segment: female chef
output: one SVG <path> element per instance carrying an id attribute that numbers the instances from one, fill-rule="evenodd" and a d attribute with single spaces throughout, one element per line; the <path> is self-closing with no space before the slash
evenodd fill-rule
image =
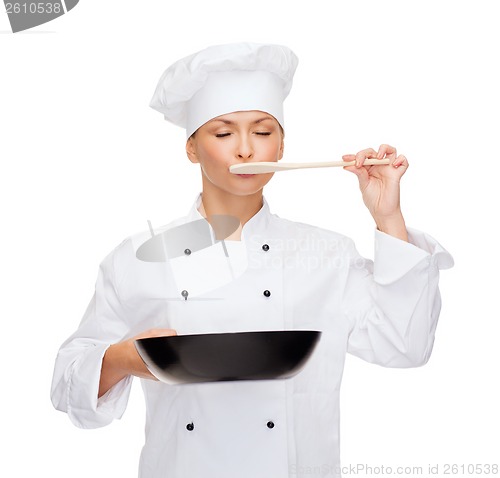
<path id="1" fill-rule="evenodd" d="M 339 391 L 346 351 L 368 361 L 390 367 L 411 367 L 425 364 L 431 353 L 440 307 L 438 284 L 439 269 L 453 266 L 452 258 L 430 235 L 406 227 L 400 207 L 398 182 L 409 166 L 405 157 L 388 144 L 342 157 L 356 162 L 347 169 L 357 175 L 363 199 L 375 222 L 375 262 L 361 258 L 350 239 L 330 231 L 285 220 L 271 213 L 262 191 L 273 174 L 239 175 L 230 173 L 228 166 L 245 162 L 278 161 L 283 157 L 283 102 L 290 89 L 297 62 L 295 54 L 284 46 L 241 43 L 211 47 L 174 63 L 161 77 L 150 105 L 162 113 L 167 120 L 186 129 L 188 160 L 201 166 L 202 190 L 187 215 L 153 233 L 174 232 L 219 214 L 238 218 L 239 226 L 222 242 L 209 242 L 192 250 L 188 246 L 188 235 L 177 236 L 180 253 L 164 260 L 146 260 L 138 253 L 151 232 L 130 236 L 106 257 L 100 267 L 94 295 L 77 331 L 62 345 L 56 360 L 51 397 L 56 408 L 66 412 L 77 427 L 88 428 L 105 426 L 125 411 L 133 376 L 141 377 L 147 407 L 145 444 L 140 459 L 140 478 L 165 478 L 274 478 L 339 475 Z M 169 385 L 154 379 L 133 347 L 135 338 L 161 335 L 286 329 L 322 330 L 320 342 L 303 370 L 293 378 L 282 380 L 244 381 Z M 363 166 L 366 158 L 390 159 L 390 165 Z"/>

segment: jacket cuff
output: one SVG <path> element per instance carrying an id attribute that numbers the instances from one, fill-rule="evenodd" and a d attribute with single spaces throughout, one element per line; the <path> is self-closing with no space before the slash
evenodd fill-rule
<path id="1" fill-rule="evenodd" d="M 424 261 L 435 264 L 438 269 L 446 269 L 451 268 L 454 264 L 452 256 L 432 237 L 427 234 L 415 229 L 407 228 L 409 242 L 404 241 L 375 229 L 374 275 L 375 282 L 383 285 L 392 283 L 401 278 L 420 263 Z"/>
<path id="2" fill-rule="evenodd" d="M 114 419 L 121 418 L 126 408 L 132 383 L 132 377 L 128 376 L 111 388 L 108 392 L 98 399 L 98 390 L 103 357 L 110 344 L 92 344 L 73 366 L 69 385 L 68 398 L 68 414 L 72 422 L 80 428 L 95 428 L 107 425 Z"/>

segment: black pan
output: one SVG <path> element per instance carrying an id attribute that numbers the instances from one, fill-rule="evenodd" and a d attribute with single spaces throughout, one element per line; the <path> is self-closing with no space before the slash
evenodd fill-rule
<path id="1" fill-rule="evenodd" d="M 152 374 L 161 381 L 171 384 L 192 383 L 237 380 L 255 380 L 282 379 L 292 377 L 302 369 L 313 352 L 322 332 L 318 331 L 290 330 L 286 331 L 267 331 L 187 335 L 138 339 L 135 343 L 136 349 Z"/>

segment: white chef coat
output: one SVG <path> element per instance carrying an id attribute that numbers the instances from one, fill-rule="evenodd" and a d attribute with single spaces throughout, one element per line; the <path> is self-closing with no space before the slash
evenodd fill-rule
<path id="1" fill-rule="evenodd" d="M 376 230 L 374 262 L 361 258 L 350 239 L 331 231 L 283 219 L 271 213 L 265 199 L 262 208 L 243 226 L 242 237 L 247 256 L 246 270 L 236 278 L 196 297 L 203 300 L 176 300 L 179 290 L 171 269 L 160 262 L 146 262 L 136 259 L 135 250 L 148 238 L 146 233 L 128 238 L 106 257 L 100 267 L 94 295 L 78 329 L 61 347 L 56 360 L 51 394 L 54 407 L 65 412 L 76 426 L 86 428 L 102 427 L 124 414 L 133 377 L 126 377 L 98 400 L 97 396 L 102 358 L 109 345 L 153 327 L 175 328 L 179 334 L 296 329 L 321 330 L 322 336 L 313 354 L 301 372 L 293 378 L 278 380 L 222 382 L 174 385 L 142 379 L 147 411 L 145 444 L 141 454 L 139 477 L 144 478 L 272 478 L 326 476 L 339 476 L 339 392 L 346 351 L 371 362 L 390 367 L 412 367 L 424 364 L 430 356 L 441 303 L 438 288 L 439 269 L 451 267 L 454 261 L 444 248 L 427 234 L 409 228 L 410 244 Z M 166 227 L 200 219 L 199 196 L 189 214 Z"/>

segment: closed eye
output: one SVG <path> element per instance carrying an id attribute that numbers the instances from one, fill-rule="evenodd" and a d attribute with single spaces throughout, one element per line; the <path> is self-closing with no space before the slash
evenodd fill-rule
<path id="1" fill-rule="evenodd" d="M 272 135 L 271 134 L 271 132 L 256 132 L 257 135 L 266 136 Z"/>
<path id="2" fill-rule="evenodd" d="M 215 135 L 217 138 L 221 138 L 226 137 L 230 135 L 230 133 L 218 133 Z"/>

